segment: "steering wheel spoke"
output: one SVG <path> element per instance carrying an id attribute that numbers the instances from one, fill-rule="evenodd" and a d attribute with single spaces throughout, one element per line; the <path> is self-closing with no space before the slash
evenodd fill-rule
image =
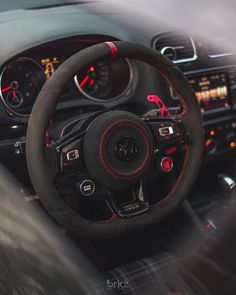
<path id="1" fill-rule="evenodd" d="M 68 172 L 63 175 L 58 175 L 55 182 L 57 186 L 58 189 L 62 195 L 69 195 L 73 194 L 76 195 L 81 198 L 93 199 L 97 199 L 107 194 L 107 189 L 106 189 L 95 181 L 88 173 L 75 173 L 71 172 L 71 173 Z"/>
<path id="2" fill-rule="evenodd" d="M 106 201 L 108 205 L 112 212 L 113 213 L 115 212 L 119 217 L 124 218 L 135 216 L 143 213 L 149 210 L 149 203 L 146 194 L 144 186 L 144 182 L 142 178 L 139 182 L 130 189 L 124 190 L 114 191 L 110 191 L 109 195 L 110 196 L 106 198 Z"/>
<path id="3" fill-rule="evenodd" d="M 75 136 L 77 137 L 67 139 L 66 141 L 60 141 L 56 148 L 57 160 L 57 169 L 59 174 L 72 174 L 77 171 L 83 169 L 82 152 L 82 142 L 83 136 L 81 135 Z"/>
<path id="4" fill-rule="evenodd" d="M 71 121 L 68 125 L 68 122 L 62 129 L 61 135 L 59 139 L 56 144 L 57 164 L 57 169 L 58 173 L 65 174 L 72 174 L 76 171 L 83 172 L 84 168 L 82 148 L 82 143 L 86 133 L 88 127 L 94 119 L 103 112 L 99 111 L 98 112 L 90 113 L 80 116 L 76 119 Z"/>
<path id="5" fill-rule="evenodd" d="M 153 134 L 155 142 L 155 146 L 157 150 L 165 150 L 171 147 L 186 143 L 188 143 L 188 134 L 184 124 L 182 120 L 179 119 L 179 117 L 166 117 L 168 118 L 145 119 L 145 121 L 151 130 Z"/>
<path id="6" fill-rule="evenodd" d="M 45 151 L 45 161 L 47 161 L 47 167 L 49 172 L 52 179 L 56 178 L 57 174 L 57 161 L 56 150 L 56 146 L 57 145 L 53 144 L 49 146 L 46 146 Z"/>
<path id="7" fill-rule="evenodd" d="M 73 137 L 69 137 L 63 138 L 58 142 L 55 149 L 56 159 L 56 167 L 57 174 L 56 172 L 55 182 L 58 189 L 62 195 L 67 195 L 80 194 L 80 189 L 78 185 L 79 181 L 85 173 L 84 168 L 82 157 L 82 146 L 83 134 L 78 135 Z M 87 179 L 91 179 L 88 176 Z"/>

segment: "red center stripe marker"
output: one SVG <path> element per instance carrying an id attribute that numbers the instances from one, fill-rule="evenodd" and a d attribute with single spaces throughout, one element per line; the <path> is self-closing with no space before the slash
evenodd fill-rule
<path id="1" fill-rule="evenodd" d="M 113 59 L 115 56 L 116 58 L 117 53 L 118 55 L 118 50 L 116 46 L 113 42 L 104 42 L 110 47 L 112 54 Z"/>

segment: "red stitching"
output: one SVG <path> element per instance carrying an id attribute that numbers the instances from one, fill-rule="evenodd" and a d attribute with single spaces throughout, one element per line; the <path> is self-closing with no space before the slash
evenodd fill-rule
<path id="1" fill-rule="evenodd" d="M 105 44 L 107 44 L 111 50 L 112 56 L 113 58 L 117 56 L 116 55 L 118 54 L 118 49 L 114 43 L 112 42 L 105 42 Z"/>
<path id="2" fill-rule="evenodd" d="M 189 157 L 189 146 L 186 146 L 185 149 L 186 149 L 184 161 L 183 166 L 181 170 L 180 174 L 175 184 L 171 190 L 163 200 L 153 205 L 153 207 L 158 206 L 159 206 L 171 197 L 176 190 L 183 177 L 183 175 L 185 171 Z M 181 114 L 178 116 L 184 116 L 188 111 L 188 107 L 183 96 L 177 91 L 183 110 Z M 167 81 L 170 87 L 171 87 L 176 90 L 176 89 L 173 85 L 173 83 L 167 75 L 162 71 L 156 67 L 155 68 Z M 117 55 L 117 47 L 113 48 L 114 43 L 110 42 L 106 42 L 107 45 L 111 48 L 113 57 Z M 111 219 L 107 222 L 112 221 L 114 221 Z M 146 64 L 150 65 L 149 63 Z M 101 154 L 101 149 L 100 152 Z"/>
<path id="3" fill-rule="evenodd" d="M 164 199 L 157 203 L 152 206 L 153 207 L 157 207 L 161 205 L 163 203 L 168 199 L 170 198 L 173 193 L 176 189 L 176 188 L 181 180 L 183 176 L 183 174 L 187 164 L 187 161 L 189 153 L 189 148 L 190 147 L 186 146 L 186 151 L 185 156 L 184 163 L 179 176 L 175 184 L 171 190 Z M 113 217 L 113 214 L 112 217 L 108 219 L 98 222 L 99 223 L 104 224 L 114 222 L 114 221 L 117 217 L 117 215 L 115 213 Z"/>
<path id="4" fill-rule="evenodd" d="M 131 173 L 122 173 L 122 174 L 117 170 L 111 166 L 107 158 L 105 152 L 104 154 L 100 153 L 101 161 L 106 170 L 116 178 L 120 179 L 124 179 L 132 178 L 139 175 L 140 174 L 144 171 L 146 167 L 149 163 L 151 157 L 150 148 L 150 147 L 147 143 L 148 151 L 147 155 L 145 159 L 145 160 L 141 166 Z M 112 132 L 123 125 L 118 125 L 115 129 L 111 130 L 113 126 L 117 124 L 117 122 L 116 121 L 113 125 L 109 126 L 103 135 L 100 146 L 100 152 L 103 152 L 102 151 L 102 144 L 106 135 L 107 135 L 105 143 L 106 146 L 106 144 L 110 134 L 108 133 L 108 135 L 105 133 L 110 132 L 108 131 Z M 145 140 L 145 130 L 142 125 L 141 126 L 140 124 L 138 129 L 134 122 L 128 120 L 124 120 L 122 121 L 118 121 L 118 123 L 122 123 L 126 122 L 130 123 L 125 126 L 130 126 L 135 128 L 141 132 Z M 152 147 L 152 144 L 150 140 L 150 138 L 148 138 L 149 143 Z M 123 177 L 119 175 L 125 175 L 127 176 Z M 103 155 L 104 156 L 104 160 L 103 157 Z"/>
<path id="5" fill-rule="evenodd" d="M 152 206 L 152 207 L 159 206 L 171 197 L 176 190 L 179 184 L 183 177 L 186 167 L 188 158 L 189 158 L 189 146 L 184 147 L 186 148 L 185 156 L 183 166 L 181 170 L 180 174 L 174 186 L 173 186 L 171 190 L 164 199 L 157 203 Z M 173 83 L 167 75 L 162 71 L 156 67 L 155 68 L 167 81 L 170 87 L 171 87 L 176 90 L 178 95 L 180 99 L 181 104 L 183 108 L 183 110 L 181 114 L 179 115 L 180 117 L 185 115 L 188 111 L 188 107 L 182 95 L 176 89 L 173 85 Z"/>
<path id="6" fill-rule="evenodd" d="M 100 144 L 100 160 L 106 171 L 114 177 L 120 180 L 125 180 L 134 178 L 143 173 L 149 164 L 151 159 L 151 151 L 153 146 L 152 142 L 148 134 L 142 125 L 139 124 L 129 120 L 121 120 L 114 123 L 107 128 L 103 134 Z M 145 135 L 148 135 L 147 138 L 148 141 L 147 146 L 147 153 L 146 157 L 141 166 L 131 173 L 122 173 L 117 170 L 111 166 L 106 156 L 105 152 L 103 152 L 103 143 L 105 147 L 107 142 L 107 141 L 112 132 L 123 125 L 125 122 L 126 124 L 125 126 L 133 127 L 137 129 L 139 131 L 141 131 L 143 138 L 144 136 L 145 141 L 146 139 Z M 116 125 L 117 125 L 115 129 L 111 129 Z"/>
<path id="7" fill-rule="evenodd" d="M 118 218 L 116 217 L 118 217 L 116 213 L 112 213 L 111 217 L 107 219 L 99 221 L 97 222 L 100 224 L 104 224 L 112 222 Z"/>

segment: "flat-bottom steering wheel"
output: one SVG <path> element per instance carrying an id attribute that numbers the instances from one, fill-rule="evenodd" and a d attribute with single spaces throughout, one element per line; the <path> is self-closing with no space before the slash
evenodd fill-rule
<path id="1" fill-rule="evenodd" d="M 203 126 L 200 110 L 194 93 L 181 71 L 167 58 L 146 46 L 125 42 L 106 42 L 85 49 L 77 53 L 64 62 L 44 85 L 37 98 L 29 120 L 27 135 L 27 159 L 30 176 L 35 189 L 42 203 L 50 214 L 65 228 L 80 235 L 91 238 L 102 238 L 115 236 L 143 228 L 160 220 L 175 210 L 186 197 L 193 185 L 200 167 L 203 148 Z M 163 118 L 156 117 L 150 118 L 144 118 L 123 110 L 111 110 L 94 113 L 79 122 L 72 131 L 48 148 L 45 143 L 45 135 L 51 120 L 55 112 L 59 98 L 64 86 L 79 72 L 89 64 L 116 58 L 128 58 L 143 62 L 154 67 L 177 93 L 181 103 L 181 114 Z M 96 199 L 95 185 L 106 192 L 106 201 L 112 212 L 111 216 L 105 220 L 93 221 L 82 216 L 67 203 L 56 185 L 56 178 L 59 173 L 66 176 L 69 170 L 65 161 L 67 157 L 80 158 L 74 168 L 74 174 L 79 180 L 82 164 L 83 170 L 90 177 L 79 183 L 80 189 L 87 197 L 93 194 Z M 172 146 L 181 146 L 183 153 L 182 165 L 174 184 L 162 199 L 151 204 L 141 188 L 142 180 L 149 177 L 149 173 L 153 166 L 155 157 L 158 152 Z M 119 192 L 136 187 L 136 194 L 133 202 L 120 207 L 118 198 L 114 199 L 112 192 Z M 54 165 L 49 164 L 49 153 L 51 159 L 55 158 Z M 164 165 L 171 165 L 167 161 Z M 165 185 L 161 182 L 159 186 Z"/>

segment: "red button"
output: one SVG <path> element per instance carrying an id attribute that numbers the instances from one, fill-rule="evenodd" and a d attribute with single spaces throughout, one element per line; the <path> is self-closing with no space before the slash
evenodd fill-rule
<path id="1" fill-rule="evenodd" d="M 162 159 L 161 162 L 161 170 L 165 172 L 170 172 L 173 168 L 173 161 L 170 157 L 166 157 Z"/>

